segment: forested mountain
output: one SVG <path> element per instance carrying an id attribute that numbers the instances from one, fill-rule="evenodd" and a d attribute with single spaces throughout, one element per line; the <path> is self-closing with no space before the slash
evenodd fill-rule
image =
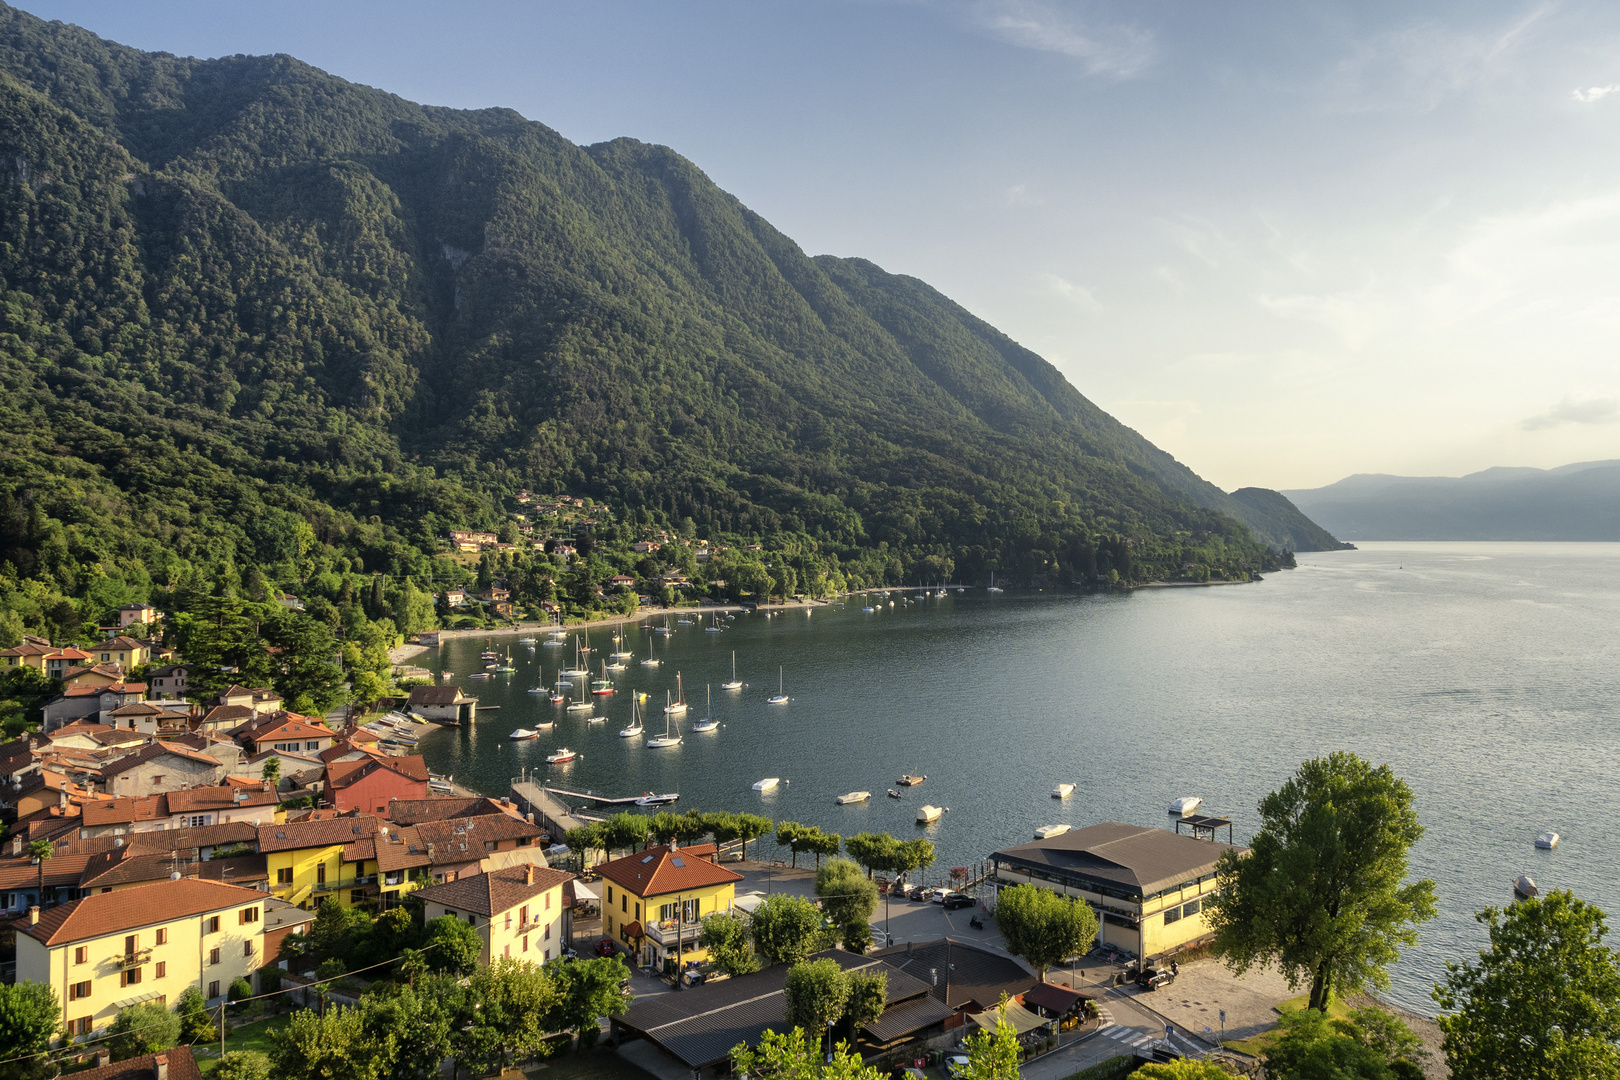
<path id="1" fill-rule="evenodd" d="M 1088 402 L 1050 365 L 920 282 L 854 259 L 812 258 L 671 150 L 626 139 L 582 148 L 508 110 L 461 111 L 423 106 L 333 77 L 286 56 L 191 59 L 138 51 L 0 5 L 0 605 L 31 614 L 69 602 L 88 620 L 105 604 L 200 582 L 294 587 L 326 572 L 435 580 L 444 570 L 431 556 L 447 528 L 506 522 L 517 489 L 591 497 L 610 506 L 621 528 L 658 525 L 759 544 L 806 571 L 836 565 L 848 585 L 914 579 L 949 566 L 957 578 L 1092 580 L 1112 570 L 1128 581 L 1170 574 L 1190 560 L 1233 575 L 1274 564 L 1264 548 L 1326 543 L 1307 521 L 1224 494 Z"/>

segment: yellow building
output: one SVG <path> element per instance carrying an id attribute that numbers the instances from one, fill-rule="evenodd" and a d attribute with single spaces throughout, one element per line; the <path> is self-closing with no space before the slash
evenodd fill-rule
<path id="1" fill-rule="evenodd" d="M 143 643 L 122 634 L 96 644 L 90 650 L 94 661 L 100 663 L 112 663 L 120 665 L 127 672 L 147 663 L 150 658 L 150 649 Z"/>
<path id="2" fill-rule="evenodd" d="M 626 944 L 642 964 L 656 964 L 669 971 L 678 966 L 678 960 L 702 961 L 708 953 L 696 943 L 702 918 L 732 909 L 736 884 L 743 876 L 714 862 L 716 848 L 711 843 L 680 848 L 670 843 L 596 866 L 603 879 L 603 933 Z"/>
<path id="3" fill-rule="evenodd" d="M 257 851 L 265 857 L 270 890 L 276 898 L 308 910 L 318 907 L 327 897 L 334 897 L 342 907 L 394 907 L 419 884 L 417 871 L 427 870 L 432 857 L 413 827 L 401 827 L 368 815 L 345 816 L 261 826 L 258 830 Z"/>
<path id="4" fill-rule="evenodd" d="M 485 941 L 480 961 L 487 966 L 497 955 L 543 963 L 561 956 L 571 937 L 570 896 L 566 884 L 575 876 L 569 873 L 528 863 L 468 876 L 418 890 L 427 921 L 445 916 L 463 919 L 478 930 Z"/>
<path id="5" fill-rule="evenodd" d="M 65 1028 L 76 1039 L 108 1025 L 123 1007 L 152 1000 L 171 1006 L 188 986 L 196 986 L 216 1005 L 237 977 L 251 978 L 263 960 L 264 894 L 252 889 L 197 879 L 180 879 L 100 894 L 42 911 L 34 907 L 17 929 L 17 980 L 49 984 L 63 1004 Z"/>
<path id="6" fill-rule="evenodd" d="M 1108 822 L 1007 848 L 991 855 L 994 882 L 1000 886 L 1031 884 L 1088 902 L 1099 916 L 1099 943 L 1115 946 L 1145 958 L 1163 957 L 1207 940 L 1212 935 L 1202 911 L 1204 898 L 1217 891 L 1216 862 L 1224 852 L 1243 848 L 1169 830 Z M 1201 823 L 1218 819 L 1198 818 Z"/>

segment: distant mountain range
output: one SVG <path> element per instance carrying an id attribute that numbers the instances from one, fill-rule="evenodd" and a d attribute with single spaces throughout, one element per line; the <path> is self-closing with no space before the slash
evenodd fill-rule
<path id="1" fill-rule="evenodd" d="M 1307 516 L 1338 537 L 1359 540 L 1620 541 L 1620 459 L 1569 464 L 1555 469 L 1496 467 L 1460 477 L 1408 477 L 1380 474 L 1357 474 L 1321 488 L 1288 490 L 1283 493 Z"/>

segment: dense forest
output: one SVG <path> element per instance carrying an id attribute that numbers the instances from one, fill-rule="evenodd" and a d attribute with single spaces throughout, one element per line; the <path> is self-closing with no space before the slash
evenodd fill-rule
<path id="1" fill-rule="evenodd" d="M 191 59 L 134 50 L 0 6 L 0 636 L 84 637 L 119 604 L 146 599 L 180 612 L 211 596 L 253 602 L 296 591 L 340 639 L 385 620 L 394 632 L 434 618 L 431 593 L 476 573 L 446 553 L 448 529 L 510 527 L 519 490 L 587 497 L 603 507 L 596 569 L 635 565 L 628 545 L 654 527 L 759 552 L 732 574 L 781 591 L 788 580 L 846 587 L 937 578 L 1095 585 L 1193 574 L 1238 577 L 1279 565 L 1280 553 L 1336 544 L 1274 492 L 1222 493 L 1090 403 L 1050 365 L 922 283 L 853 258 L 811 257 L 670 150 L 625 139 L 583 148 L 508 110 L 461 111 L 423 106 L 333 77 L 286 56 Z M 563 576 L 544 556 L 515 560 L 532 581 Z"/>

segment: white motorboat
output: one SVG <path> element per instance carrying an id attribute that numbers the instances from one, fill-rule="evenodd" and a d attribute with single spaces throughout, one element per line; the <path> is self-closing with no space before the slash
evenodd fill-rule
<path id="1" fill-rule="evenodd" d="M 579 756 L 576 752 L 564 747 L 546 757 L 547 764 L 559 764 L 571 762 Z"/>
<path id="2" fill-rule="evenodd" d="M 1535 848 L 1550 850 L 1556 848 L 1562 837 L 1557 832 L 1549 831 L 1541 834 L 1535 839 Z"/>
<path id="3" fill-rule="evenodd" d="M 735 651 L 732 652 L 732 676 L 731 680 L 722 684 L 722 690 L 739 690 L 743 687 L 743 683 L 737 678 L 736 669 Z"/>
<path id="4" fill-rule="evenodd" d="M 710 688 L 706 686 L 706 714 L 704 718 L 694 723 L 691 729 L 694 733 L 708 732 L 716 730 L 719 726 L 718 722 L 712 717 L 712 695 Z"/>
<path id="5" fill-rule="evenodd" d="M 664 735 L 647 740 L 646 746 L 650 748 L 662 748 L 671 747 L 681 744 L 682 738 L 677 728 L 672 730 L 672 725 L 674 713 L 670 707 L 666 706 L 666 730 Z"/>
<path id="6" fill-rule="evenodd" d="M 917 810 L 916 821 L 922 824 L 932 823 L 939 820 L 946 808 L 930 805 L 924 805 Z"/>
<path id="7" fill-rule="evenodd" d="M 779 778 L 773 777 L 760 779 L 752 785 L 753 789 L 760 792 L 775 790 L 778 786 L 779 782 Z"/>
<path id="8" fill-rule="evenodd" d="M 1046 839 L 1061 835 L 1070 831 L 1070 826 L 1066 824 L 1054 824 L 1040 827 L 1036 829 L 1034 835 L 1036 839 Z"/>
<path id="9" fill-rule="evenodd" d="M 681 796 L 677 793 L 658 794 L 649 791 L 635 800 L 635 805 L 644 807 L 664 805 L 676 802 Z"/>
<path id="10" fill-rule="evenodd" d="M 1513 890 L 1518 897 L 1526 899 L 1538 897 L 1539 889 L 1534 881 L 1527 875 L 1520 875 L 1513 883 Z"/>
<path id="11" fill-rule="evenodd" d="M 526 637 L 518 639 L 518 644 L 529 646 L 536 644 L 536 639 L 529 637 Z"/>
<path id="12" fill-rule="evenodd" d="M 835 802 L 838 805 L 842 805 L 867 802 L 872 798 L 870 791 L 854 791 L 836 797 Z"/>
<path id="13" fill-rule="evenodd" d="M 1191 814 L 1198 809 L 1202 802 L 1201 797 L 1187 796 L 1176 799 L 1168 808 L 1169 815 L 1183 816 Z"/>
<path id="14" fill-rule="evenodd" d="M 783 686 L 783 669 L 779 665 L 779 690 L 778 694 L 768 699 L 768 703 L 773 704 L 785 704 L 791 700 L 785 693 Z"/>
<path id="15" fill-rule="evenodd" d="M 1067 799 L 1073 794 L 1076 789 L 1075 783 L 1059 783 L 1053 790 L 1051 794 L 1053 798 L 1063 799 Z"/>
<path id="16" fill-rule="evenodd" d="M 666 690 L 666 713 L 672 715 L 684 714 L 688 710 L 688 705 L 684 698 L 684 689 L 681 672 L 677 672 L 677 689 L 675 699 L 670 702 L 668 693 Z"/>
<path id="17" fill-rule="evenodd" d="M 639 697 L 632 697 L 632 722 L 630 726 L 620 730 L 619 736 L 625 738 L 632 738 L 642 735 L 644 731 L 639 708 Z"/>
<path id="18" fill-rule="evenodd" d="M 509 739 L 514 740 L 531 740 L 538 738 L 538 731 L 527 728 L 519 728 L 509 734 Z"/>

